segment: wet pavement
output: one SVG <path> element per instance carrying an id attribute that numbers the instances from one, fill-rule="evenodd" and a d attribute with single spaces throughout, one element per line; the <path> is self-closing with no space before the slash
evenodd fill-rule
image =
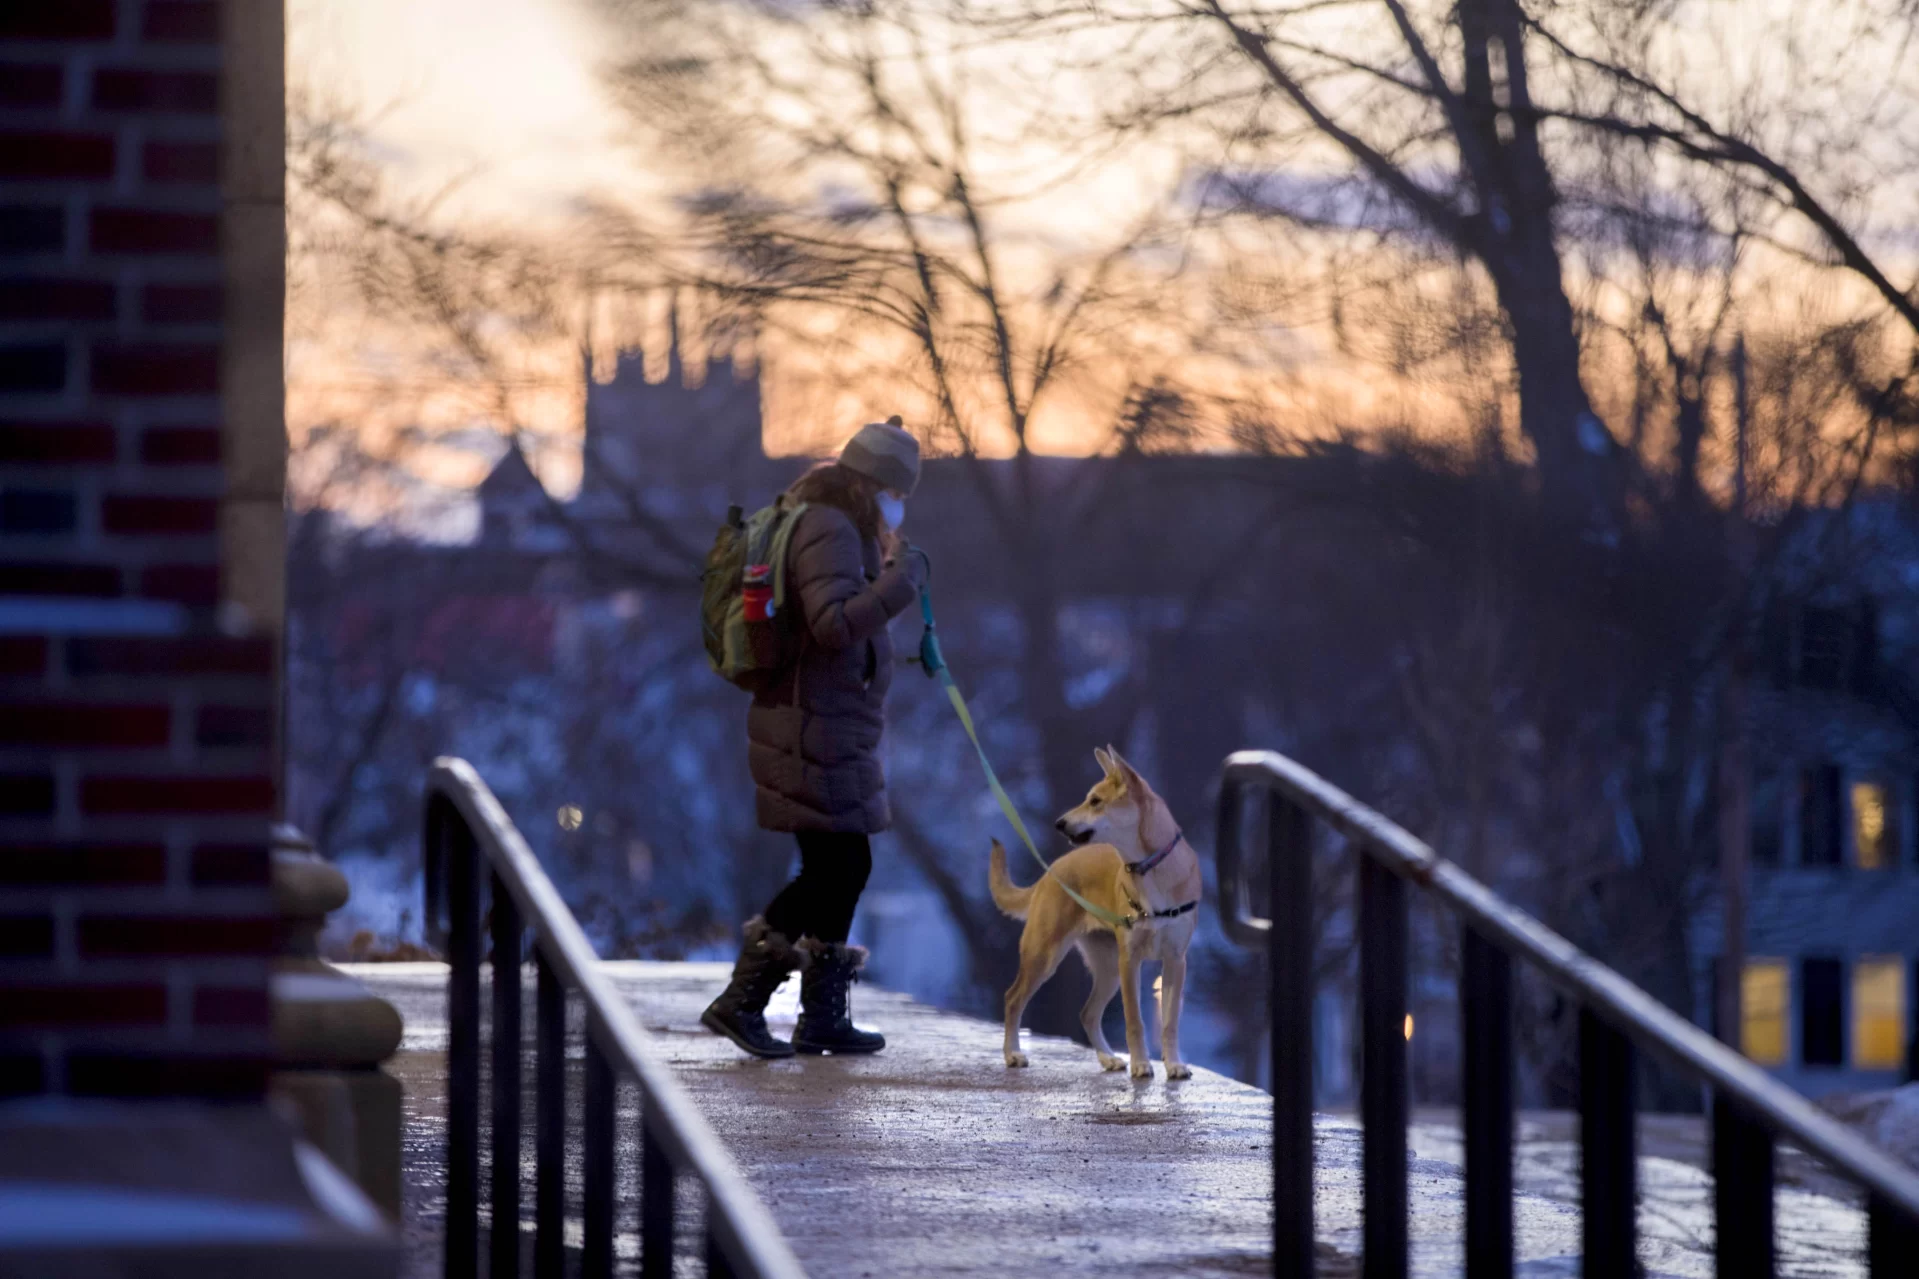
<path id="1" fill-rule="evenodd" d="M 755 1062 L 697 1026 L 698 1012 L 725 981 L 725 965 L 612 963 L 607 968 L 814 1276 L 1043 1275 L 1058 1279 L 1115 1271 L 1143 1275 L 1246 1276 L 1269 1272 L 1271 1097 L 1203 1069 L 1181 1082 L 1100 1072 L 1090 1050 L 1065 1040 L 1026 1036 L 1031 1068 L 1012 1072 L 1001 1063 L 999 1027 L 865 986 L 856 990 L 856 1019 L 886 1031 L 890 1047 L 878 1056 Z M 443 1210 L 445 994 L 441 965 L 353 965 L 352 971 L 401 1009 L 408 1030 L 392 1069 L 406 1084 L 406 1212 L 410 1277 L 439 1276 L 438 1231 Z M 1651 1276 L 1712 1275 L 1711 1185 L 1695 1118 L 1650 1116 L 1642 1122 L 1641 1258 Z M 1578 1150 L 1569 1116 L 1527 1115 L 1518 1124 L 1516 1227 L 1520 1275 L 1533 1279 L 1579 1274 Z M 1781 1276 L 1863 1277 L 1864 1215 L 1787 1154 L 1778 1197 Z M 1441 1114 L 1421 1114 L 1410 1133 L 1413 1272 L 1422 1279 L 1459 1274 L 1463 1227 L 1459 1130 Z M 1352 1118 L 1328 1114 L 1318 1120 L 1316 1210 L 1323 1275 L 1358 1274 L 1360 1128 Z M 620 1185 L 633 1187 L 635 1099 L 621 1089 Z M 631 1195 L 623 1194 L 616 1251 L 623 1271 L 637 1260 Z M 768 1012 L 776 1034 L 790 1032 L 797 986 L 789 981 Z M 690 1239 L 698 1229 L 699 1194 L 681 1187 L 680 1228 Z M 578 1158 L 569 1155 L 569 1236 L 577 1243 Z M 522 1174 L 530 1212 L 533 1167 L 529 1134 Z M 568 1089 L 577 1142 L 578 1075 Z"/>

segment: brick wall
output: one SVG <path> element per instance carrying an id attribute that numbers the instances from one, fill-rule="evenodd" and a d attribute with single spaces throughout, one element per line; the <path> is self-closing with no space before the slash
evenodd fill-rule
<path id="1" fill-rule="evenodd" d="M 221 6 L 192 0 L 0 0 L 0 1093 L 254 1095 L 262 1086 L 268 1046 L 267 962 L 278 941 L 267 885 L 269 824 L 273 813 L 274 646 L 221 609 L 226 368 Z"/>

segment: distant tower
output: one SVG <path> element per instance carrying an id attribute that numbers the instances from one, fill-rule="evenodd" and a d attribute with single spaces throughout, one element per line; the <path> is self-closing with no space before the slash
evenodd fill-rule
<path id="1" fill-rule="evenodd" d="M 709 489 L 742 486 L 746 477 L 764 471 L 761 390 L 757 373 L 741 378 L 730 354 L 709 354 L 697 385 L 690 380 L 685 359 L 678 292 L 669 299 L 666 377 L 657 384 L 646 380 L 643 353 L 633 348 L 619 352 L 612 377 L 602 385 L 593 378 L 590 353 L 585 360 L 584 446 L 581 497 L 588 513 L 616 519 L 629 500 L 641 495 L 653 509 L 679 507 L 689 502 L 704 508 Z"/>

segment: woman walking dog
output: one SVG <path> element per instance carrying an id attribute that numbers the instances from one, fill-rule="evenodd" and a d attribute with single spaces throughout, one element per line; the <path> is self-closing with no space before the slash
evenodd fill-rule
<path id="1" fill-rule="evenodd" d="M 905 500 L 918 484 L 920 445 L 895 419 L 865 426 L 846 444 L 838 459 L 812 468 L 789 488 L 782 501 L 806 507 L 793 523 L 784 557 L 784 594 L 797 656 L 756 687 L 746 726 L 759 826 L 797 836 L 800 872 L 744 929 L 744 942 L 726 990 L 703 1012 L 702 1023 L 760 1058 L 805 1053 L 872 1053 L 884 1048 L 884 1037 L 852 1026 L 849 989 L 866 955 L 846 939 L 872 864 L 869 836 L 889 829 L 891 818 L 878 751 L 884 726 L 883 705 L 895 664 L 887 623 L 913 605 L 926 579 L 927 560 L 898 536 Z M 762 1013 L 773 992 L 793 969 L 801 970 L 801 1011 L 791 1044 L 770 1035 Z"/>

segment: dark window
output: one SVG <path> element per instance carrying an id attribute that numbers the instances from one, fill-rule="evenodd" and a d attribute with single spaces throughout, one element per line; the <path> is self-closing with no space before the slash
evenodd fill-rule
<path id="1" fill-rule="evenodd" d="M 1801 1062 L 1809 1066 L 1840 1066 L 1844 1060 L 1844 964 L 1838 958 L 1808 958 L 1802 960 L 1801 971 L 1802 1007 L 1801 1042 Z"/>
<path id="2" fill-rule="evenodd" d="M 1800 835 L 1800 862 L 1812 866 L 1836 866 L 1840 864 L 1843 832 L 1842 817 L 1841 774 L 1836 765 L 1824 765 L 1804 771 L 1801 778 Z"/>
<path id="3" fill-rule="evenodd" d="M 1908 1004 L 1910 1024 L 1906 1056 L 1905 1083 L 1919 1083 L 1919 960 L 1914 961 Z"/>
<path id="4" fill-rule="evenodd" d="M 1766 674 L 1776 686 L 1785 687 L 1793 682 L 1795 672 L 1794 651 L 1794 609 L 1788 601 L 1774 600 L 1767 604 L 1761 619 L 1758 638 L 1761 664 Z"/>
<path id="5" fill-rule="evenodd" d="M 1849 666 L 1850 691 L 1861 697 L 1870 697 L 1878 690 L 1878 611 L 1876 601 L 1868 599 L 1861 601 L 1854 617 L 1853 640 Z"/>
<path id="6" fill-rule="evenodd" d="M 1750 820 L 1750 852 L 1752 863 L 1759 867 L 1776 867 L 1783 861 L 1782 810 L 1782 785 L 1779 776 L 1762 774 L 1754 779 L 1752 788 Z"/>
<path id="7" fill-rule="evenodd" d="M 1854 618 L 1846 609 L 1809 607 L 1805 610 L 1799 661 L 1799 677 L 1802 684 L 1813 688 L 1836 691 L 1849 686 L 1848 675 L 1853 665 L 1856 644 Z"/>

